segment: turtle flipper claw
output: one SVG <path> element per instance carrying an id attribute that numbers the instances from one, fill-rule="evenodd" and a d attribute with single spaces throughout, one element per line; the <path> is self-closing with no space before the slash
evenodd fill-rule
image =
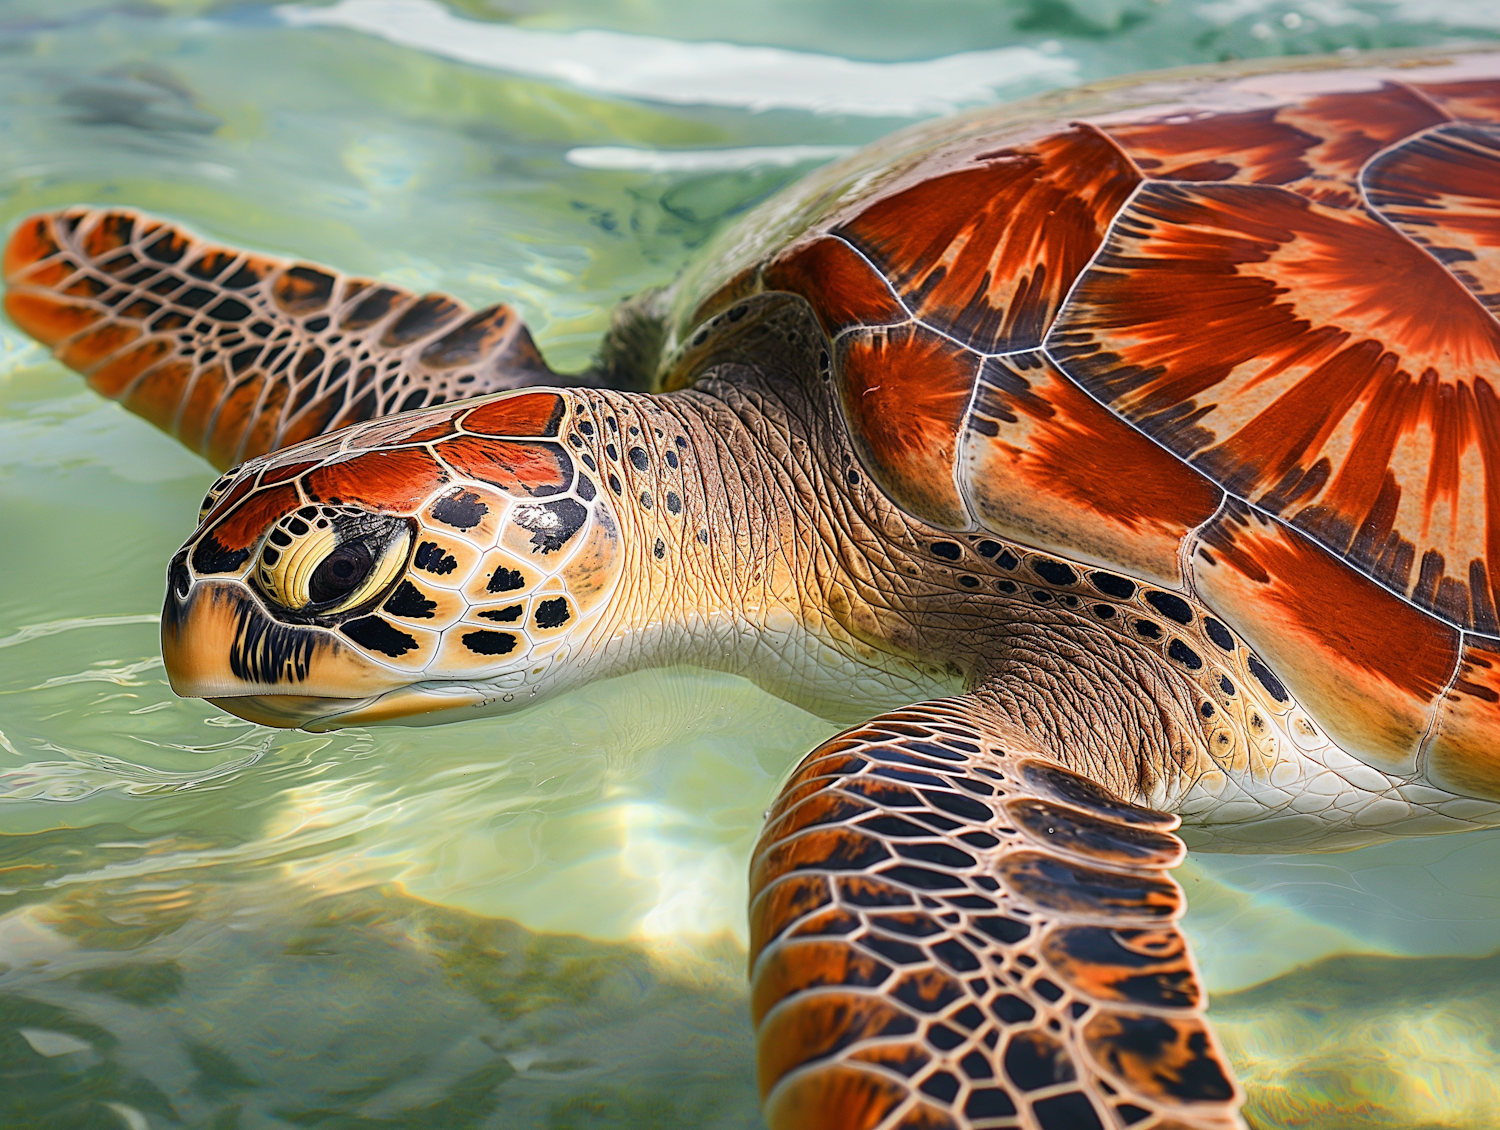
<path id="1" fill-rule="evenodd" d="M 49 346 L 64 363 L 84 374 L 93 387 L 175 436 L 221 468 L 366 418 L 532 385 L 570 383 L 547 369 L 518 313 L 503 304 L 475 312 L 445 294 L 424 295 L 313 265 L 215 246 L 165 222 L 131 210 L 75 208 L 26 218 L 13 233 L 3 257 L 6 312 L 19 327 Z"/>

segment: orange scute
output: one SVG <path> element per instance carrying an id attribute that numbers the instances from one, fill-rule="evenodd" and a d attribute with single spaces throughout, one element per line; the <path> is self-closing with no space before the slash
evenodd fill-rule
<path id="1" fill-rule="evenodd" d="M 1500 640 L 1470 637 L 1465 646 L 1457 676 L 1440 703 L 1434 737 L 1426 752 L 1428 777 L 1434 785 L 1462 794 L 1500 802 Z"/>
<path id="2" fill-rule="evenodd" d="M 566 401 L 559 395 L 547 391 L 504 396 L 477 407 L 462 417 L 461 426 L 467 432 L 490 436 L 542 437 L 556 436 L 566 409 Z"/>
<path id="3" fill-rule="evenodd" d="M 571 459 L 555 444 L 505 442 L 469 436 L 462 436 L 438 442 L 435 447 L 442 459 L 457 472 L 495 485 L 514 495 L 550 495 L 566 490 L 572 483 L 573 469 Z"/>
<path id="4" fill-rule="evenodd" d="M 451 480 L 449 474 L 426 449 L 414 448 L 389 451 L 372 451 L 309 471 L 302 481 L 310 497 L 319 501 L 343 503 L 361 503 L 386 512 L 412 512 L 429 496 Z"/>
<path id="5" fill-rule="evenodd" d="M 959 426 L 968 407 L 980 358 L 949 340 L 920 326 L 905 326 L 853 332 L 840 340 L 838 366 L 839 391 L 855 448 L 879 485 L 904 509 L 939 526 L 954 530 L 968 525 L 968 515 L 954 480 L 955 447 Z"/>
<path id="6" fill-rule="evenodd" d="M 909 315 L 892 293 L 886 280 L 847 243 L 833 237 L 824 237 L 789 252 L 768 266 L 764 277 L 766 288 L 799 294 L 808 299 L 830 339 L 849 326 L 892 324 L 909 319 Z"/>
<path id="7" fill-rule="evenodd" d="M 1385 771 L 1411 773 L 1434 706 L 1458 660 L 1459 631 L 1398 598 L 1301 535 L 1235 503 L 1205 529 L 1192 565 L 1197 593 L 1244 637 L 1279 681 L 1341 747 Z"/>

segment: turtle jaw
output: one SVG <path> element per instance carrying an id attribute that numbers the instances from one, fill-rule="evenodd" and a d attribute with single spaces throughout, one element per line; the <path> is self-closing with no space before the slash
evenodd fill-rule
<path id="1" fill-rule="evenodd" d="M 328 732 L 348 727 L 406 721 L 410 724 L 424 724 L 424 715 L 441 714 L 445 716 L 431 721 L 444 722 L 451 720 L 449 712 L 459 708 L 489 706 L 495 697 L 467 684 L 426 683 L 396 688 L 383 694 L 357 699 L 281 694 L 256 694 L 208 698 L 209 702 L 235 716 L 260 725 L 277 728 L 296 728 L 315 733 Z"/>

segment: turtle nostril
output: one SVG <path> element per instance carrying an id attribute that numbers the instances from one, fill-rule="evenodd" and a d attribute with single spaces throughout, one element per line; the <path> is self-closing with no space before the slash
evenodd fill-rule
<path id="1" fill-rule="evenodd" d="M 179 598 L 186 598 L 191 586 L 191 576 L 187 563 L 187 551 L 184 549 L 175 556 L 170 563 L 168 572 L 169 592 L 174 594 Z"/>

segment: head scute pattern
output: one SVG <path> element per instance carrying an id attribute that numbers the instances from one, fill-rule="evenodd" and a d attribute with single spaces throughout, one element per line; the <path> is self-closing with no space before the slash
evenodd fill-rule
<path id="1" fill-rule="evenodd" d="M 591 479 L 556 439 L 569 407 L 565 396 L 551 392 L 507 394 L 487 403 L 458 405 L 345 429 L 338 437 L 253 460 L 214 484 L 204 502 L 205 514 L 185 559 L 190 575 L 235 583 L 237 654 L 261 655 L 273 636 L 296 661 L 237 662 L 237 668 L 289 693 L 317 691 L 319 656 L 326 652 L 368 666 L 367 681 L 468 680 L 497 695 L 511 694 L 567 661 L 570 634 L 589 623 L 607 602 L 619 570 L 619 525 Z"/>

